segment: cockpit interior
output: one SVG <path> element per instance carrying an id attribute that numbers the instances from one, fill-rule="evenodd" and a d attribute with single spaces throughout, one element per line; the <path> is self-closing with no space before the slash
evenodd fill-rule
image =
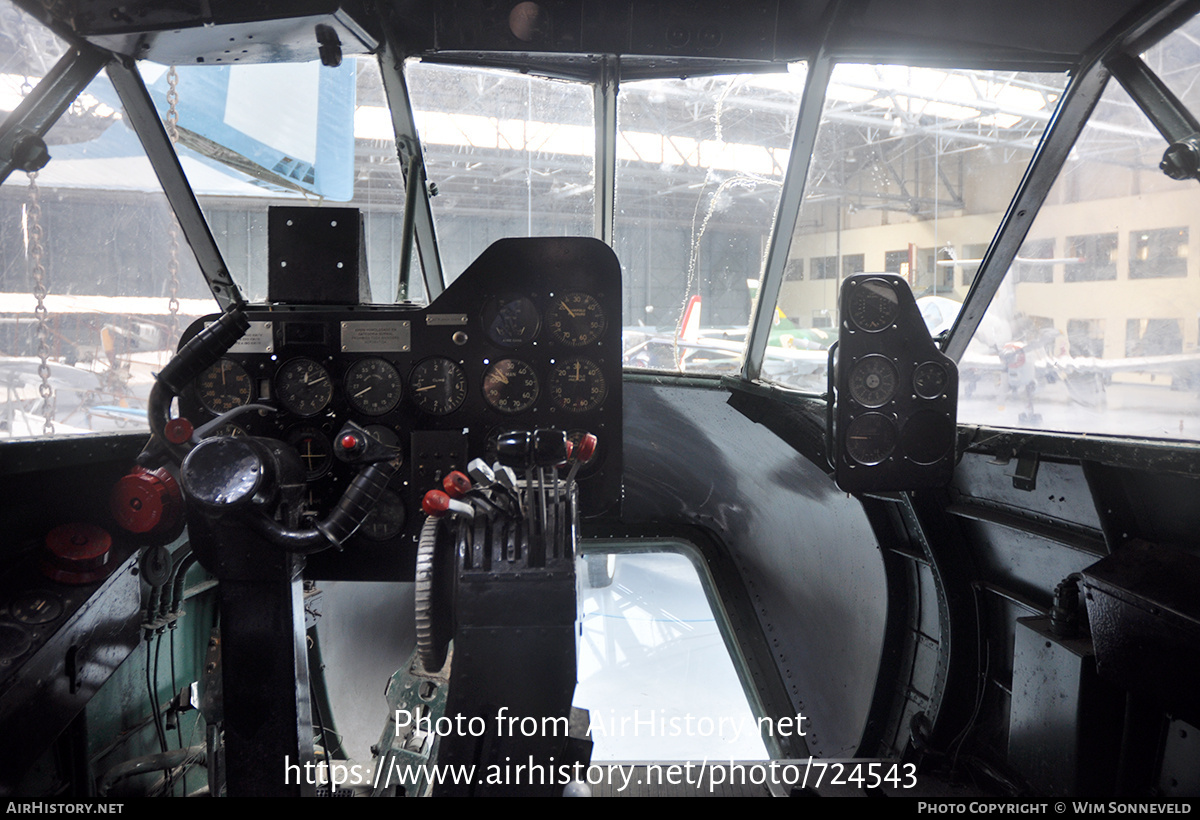
<path id="1" fill-rule="evenodd" d="M 908 0 L 614 0 L 200 0 L 0 0 L 0 675 L 0 795 L 9 800 L 113 802 L 151 796 L 861 796 L 931 800 L 1089 798 L 1157 805 L 1200 797 L 1200 258 L 1189 250 L 1200 224 L 1200 2 L 1177 0 Z"/>

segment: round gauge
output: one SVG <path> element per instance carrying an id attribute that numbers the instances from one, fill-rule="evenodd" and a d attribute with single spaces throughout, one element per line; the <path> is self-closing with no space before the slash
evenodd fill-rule
<path id="1" fill-rule="evenodd" d="M 931 361 L 921 364 L 915 368 L 913 375 L 913 389 L 916 395 L 924 399 L 936 399 L 942 396 L 947 386 L 948 380 L 946 370 L 940 363 Z"/>
<path id="2" fill-rule="evenodd" d="M 551 372 L 549 382 L 549 396 L 554 407 L 571 412 L 584 412 L 593 410 L 600 406 L 606 396 L 607 390 L 605 378 L 599 366 L 590 360 L 578 358 L 558 363 Z"/>
<path id="3" fill-rule="evenodd" d="M 529 409 L 537 399 L 539 392 L 539 383 L 533 368 L 525 362 L 515 359 L 503 359 L 490 365 L 485 372 L 483 380 L 483 396 L 488 405 L 502 413 L 518 413 Z"/>
<path id="4" fill-rule="evenodd" d="M 400 535 L 403 531 L 405 519 L 405 507 L 401 498 L 394 492 L 390 490 L 384 490 L 371 511 L 364 520 L 359 531 L 366 538 L 376 541 L 385 541 Z"/>
<path id="5" fill-rule="evenodd" d="M 236 424 L 227 423 L 222 425 L 211 433 L 210 437 L 235 437 L 245 435 L 245 430 Z"/>
<path id="6" fill-rule="evenodd" d="M 432 415 L 445 415 L 457 409 L 465 399 L 467 387 L 465 376 L 460 366 L 449 359 L 434 357 L 420 362 L 413 370 L 410 376 L 409 385 L 413 400 L 419 408 Z"/>
<path id="7" fill-rule="evenodd" d="M 369 425 L 364 428 L 369 435 L 387 447 L 399 452 L 400 448 L 400 438 L 397 432 L 391 428 L 380 424 Z"/>
<path id="8" fill-rule="evenodd" d="M 886 329 L 894 322 L 899 310 L 897 291 L 889 281 L 878 278 L 872 278 L 857 284 L 850 296 L 848 309 L 850 319 L 855 326 L 867 332 L 876 332 Z"/>
<path id="9" fill-rule="evenodd" d="M 324 476 L 332 466 L 333 461 L 332 448 L 328 438 L 320 430 L 310 427 L 301 427 L 294 430 L 288 435 L 287 442 L 297 451 L 304 466 L 306 480 L 311 481 Z"/>
<path id="10" fill-rule="evenodd" d="M 202 372 L 195 382 L 199 400 L 204 408 L 216 416 L 249 403 L 252 395 L 252 379 L 242 366 L 229 359 L 221 359 Z"/>
<path id="11" fill-rule="evenodd" d="M 9 608 L 11 615 L 16 621 L 29 625 L 39 625 L 49 623 L 57 619 L 62 615 L 64 608 L 62 600 L 55 593 L 44 591 L 30 591 L 19 594 L 10 604 Z"/>
<path id="12" fill-rule="evenodd" d="M 956 430 L 955 424 L 949 416 L 930 409 L 916 411 L 905 423 L 901 435 L 903 450 L 908 459 L 918 464 L 927 465 L 934 464 L 948 454 L 955 440 Z"/>
<path id="13" fill-rule="evenodd" d="M 855 418 L 849 423 L 846 434 L 846 450 L 851 459 L 859 464 L 868 466 L 880 464 L 888 458 L 895 449 L 898 437 L 896 426 L 892 419 L 880 413 L 866 413 Z"/>
<path id="14" fill-rule="evenodd" d="M 392 410 L 399 403 L 402 393 L 402 384 L 400 376 L 395 366 L 385 359 L 372 357 L 358 360 L 347 371 L 345 379 L 346 398 L 354 409 L 366 415 L 382 415 Z"/>
<path id="15" fill-rule="evenodd" d="M 490 300 L 485 307 L 482 315 L 483 327 L 488 338 L 497 345 L 504 347 L 517 347 L 533 340 L 536 336 L 540 328 L 541 319 L 536 307 L 529 298 L 522 296 L 502 296 Z"/>
<path id="16" fill-rule="evenodd" d="M 548 312 L 547 325 L 552 338 L 557 342 L 573 347 L 579 347 L 592 344 L 603 334 L 607 326 L 605 314 L 598 300 L 590 294 L 578 292 L 555 297 Z"/>
<path id="17" fill-rule="evenodd" d="M 0 660 L 5 662 L 17 659 L 28 650 L 32 644 L 32 640 L 28 632 L 18 625 L 5 623 L 0 625 Z"/>
<path id="18" fill-rule="evenodd" d="M 322 365 L 315 361 L 307 358 L 296 358 L 288 362 L 281 368 L 276 376 L 276 391 L 278 398 L 285 408 L 298 415 L 305 416 L 312 416 L 324 409 L 332 398 L 333 385 L 328 373 Z"/>
<path id="19" fill-rule="evenodd" d="M 884 356 L 872 354 L 862 358 L 852 367 L 849 378 L 849 390 L 852 398 L 860 404 L 871 408 L 881 407 L 892 399 L 895 394 L 898 381 L 898 374 L 892 362 Z"/>

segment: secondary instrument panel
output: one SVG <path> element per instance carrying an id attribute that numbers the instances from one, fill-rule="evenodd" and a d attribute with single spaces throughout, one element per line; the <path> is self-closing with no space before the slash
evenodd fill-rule
<path id="1" fill-rule="evenodd" d="M 195 379 L 180 397 L 180 412 L 197 427 L 235 408 L 253 404 L 271 408 L 242 414 L 215 434 L 264 436 L 285 441 L 297 451 L 304 465 L 309 492 L 308 513 L 324 516 L 353 477 L 353 470 L 334 457 L 332 438 L 346 421 L 354 421 L 401 454 L 405 463 L 374 511 L 342 553 L 325 552 L 310 557 L 307 574 L 320 579 L 411 580 L 422 495 L 452 469 L 464 469 L 473 457 L 495 460 L 488 443 L 496 434 L 515 429 L 556 428 L 577 439 L 590 432 L 599 438 L 596 456 L 579 474 L 580 509 L 585 516 L 610 512 L 619 504 L 621 464 L 621 291 L 619 263 L 607 245 L 590 238 L 503 239 L 490 247 L 429 306 L 269 306 L 246 309 L 252 329 L 222 359 Z M 215 316 L 197 321 L 184 335 L 182 345 Z"/>

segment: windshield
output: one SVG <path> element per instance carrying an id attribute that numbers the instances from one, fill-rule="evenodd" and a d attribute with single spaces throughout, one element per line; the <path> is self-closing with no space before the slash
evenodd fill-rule
<path id="1" fill-rule="evenodd" d="M 960 366 L 959 420 L 1005 426 L 1185 439 L 1200 439 L 1200 412 L 1196 400 L 1200 371 L 1197 333 L 1200 326 L 1200 280 L 1190 242 L 1199 235 L 1200 191 L 1194 180 L 1172 181 L 1157 168 L 1167 144 L 1114 78 L 1107 87 L 1028 234 L 1027 240 L 973 337 Z M 1182 30 L 1148 54 L 1148 62 L 1176 81 L 1182 68 L 1200 63 L 1200 50 L 1194 37 Z"/>
<path id="2" fill-rule="evenodd" d="M 844 277 L 863 272 L 893 272 L 908 279 L 932 335 L 948 329 L 974 279 L 978 266 L 1058 101 L 1068 78 L 1062 75 L 840 64 L 832 72 L 799 217 L 793 234 L 763 367 L 765 379 L 816 393 L 824 393 L 827 350 L 837 336 L 839 288 Z"/>

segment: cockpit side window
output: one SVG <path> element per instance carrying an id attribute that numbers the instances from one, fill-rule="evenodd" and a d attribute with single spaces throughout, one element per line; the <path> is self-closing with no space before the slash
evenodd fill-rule
<path id="1" fill-rule="evenodd" d="M 213 311 L 214 303 L 190 249 L 180 234 L 154 173 L 105 73 L 92 81 L 45 136 L 50 162 L 34 174 L 14 172 L 0 190 L 0 439 L 146 429 L 146 400 L 156 372 L 169 360 L 181 331 L 196 317 Z M 6 2 L 0 5 L 0 108 L 10 112 L 53 66 L 56 55 L 66 50 L 50 33 Z"/>
<path id="2" fill-rule="evenodd" d="M 1195 397 L 1200 384 L 1200 269 L 1190 245 L 1200 237 L 1200 190 L 1194 180 L 1170 180 L 1158 167 L 1168 144 L 1115 78 L 1110 80 L 960 362 L 959 420 L 998 426 L 1176 439 L 1200 439 L 1200 414 Z M 1200 96 L 1193 83 L 1200 52 L 1196 36 L 1200 28 L 1195 19 L 1143 55 L 1146 63 L 1194 112 Z"/>

